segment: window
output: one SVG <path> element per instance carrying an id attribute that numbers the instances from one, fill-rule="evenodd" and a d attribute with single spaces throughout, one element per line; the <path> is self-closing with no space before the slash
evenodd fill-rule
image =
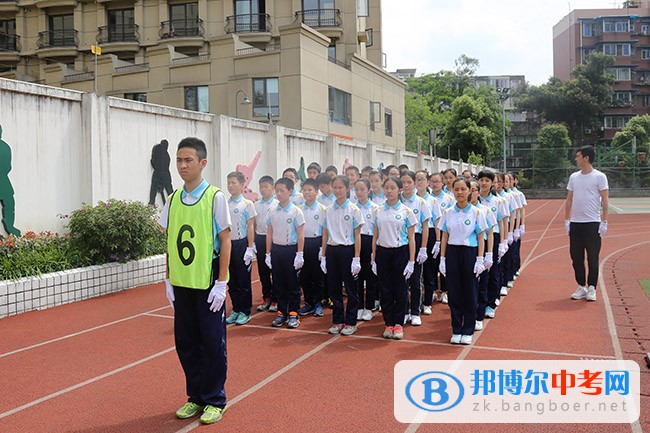
<path id="1" fill-rule="evenodd" d="M 57 15 L 49 16 L 50 46 L 75 46 L 74 27 L 74 18 L 73 14 L 68 14 L 66 15 Z"/>
<path id="2" fill-rule="evenodd" d="M 582 61 L 583 63 L 587 63 L 589 56 L 595 52 L 595 49 L 593 48 L 583 48 L 582 51 Z"/>
<path id="3" fill-rule="evenodd" d="M 16 23 L 15 19 L 11 20 L 0 20 L 0 51 L 16 51 Z"/>
<path id="4" fill-rule="evenodd" d="M 632 92 L 614 92 L 613 97 L 614 102 L 618 102 L 618 104 L 626 105 L 630 105 L 632 102 Z"/>
<path id="5" fill-rule="evenodd" d="M 646 107 L 650 106 L 650 95 L 641 95 L 642 99 L 642 104 L 645 108 Z"/>
<path id="6" fill-rule="evenodd" d="M 367 37 L 366 47 L 368 48 L 373 46 L 374 44 L 374 32 L 373 28 L 369 28 L 365 30 Z"/>
<path id="7" fill-rule="evenodd" d="M 629 21 L 603 21 L 603 32 L 628 32 L 630 27 L 629 25 Z"/>
<path id="8" fill-rule="evenodd" d="M 643 60 L 647 60 L 650 59 L 650 48 L 643 48 L 641 51 L 641 57 Z"/>
<path id="9" fill-rule="evenodd" d="M 336 59 L 336 45 L 337 44 L 333 43 L 332 44 L 328 46 L 328 58 L 331 59 Z"/>
<path id="10" fill-rule="evenodd" d="M 108 10 L 108 42 L 131 41 L 135 40 L 135 32 L 134 9 L 121 9 L 117 10 Z"/>
<path id="11" fill-rule="evenodd" d="M 144 93 L 140 92 L 138 93 L 125 93 L 124 95 L 124 99 L 127 99 L 142 102 L 147 102 L 147 93 Z"/>
<path id="12" fill-rule="evenodd" d="M 615 23 L 615 31 L 618 32 L 628 32 L 629 28 L 629 22 L 625 21 L 619 21 Z"/>
<path id="13" fill-rule="evenodd" d="M 392 110 L 385 108 L 384 113 L 385 133 L 385 135 L 390 136 L 392 136 Z"/>
<path id="14" fill-rule="evenodd" d="M 370 129 L 371 131 L 375 131 L 375 124 L 380 123 L 381 123 L 381 103 L 379 102 L 370 101 L 369 105 L 370 109 Z"/>
<path id="15" fill-rule="evenodd" d="M 269 117 L 269 107 L 271 111 L 271 116 L 279 116 L 279 78 L 262 78 L 260 79 L 253 79 L 253 117 Z"/>
<path id="16" fill-rule="evenodd" d="M 368 17 L 369 15 L 369 0 L 356 0 L 357 14 L 358 17 Z"/>
<path id="17" fill-rule="evenodd" d="M 173 4 L 169 6 L 170 10 L 169 14 L 170 18 L 170 36 L 172 35 L 176 37 L 195 36 L 199 35 L 198 3 L 187 3 L 183 4 Z"/>
<path id="18" fill-rule="evenodd" d="M 185 88 L 185 109 L 190 110 L 207 113 L 209 110 L 209 105 L 208 86 L 189 86 Z"/>
<path id="19" fill-rule="evenodd" d="M 630 56 L 631 50 L 631 46 L 629 43 L 621 44 L 617 44 L 607 43 L 603 45 L 603 53 L 607 55 L 616 56 Z"/>
<path id="20" fill-rule="evenodd" d="M 629 68 L 608 68 L 607 67 L 606 72 L 614 76 L 615 81 L 630 81 L 631 79 L 631 69 Z"/>
<path id="21" fill-rule="evenodd" d="M 329 87 L 329 114 L 330 122 L 351 126 L 352 122 L 351 117 L 351 94 L 342 91 L 333 87 Z"/>
<path id="22" fill-rule="evenodd" d="M 641 33 L 647 35 L 650 31 L 650 26 L 648 24 L 644 24 L 642 25 L 641 26 Z"/>
<path id="23" fill-rule="evenodd" d="M 266 21 L 264 17 L 265 11 L 265 2 L 262 0 L 234 0 L 235 7 L 236 21 L 235 19 L 236 32 L 249 32 L 266 31 Z"/>
<path id="24" fill-rule="evenodd" d="M 303 0 L 303 10 L 309 10 L 330 9 L 335 9 L 334 3 L 335 4 L 334 0 Z"/>
<path id="25" fill-rule="evenodd" d="M 583 23 L 582 26 L 583 32 L 583 36 L 585 37 L 589 37 L 593 36 L 593 24 L 591 23 Z"/>
<path id="26" fill-rule="evenodd" d="M 631 116 L 604 116 L 604 127 L 607 129 L 620 129 L 624 128 L 631 118 Z"/>

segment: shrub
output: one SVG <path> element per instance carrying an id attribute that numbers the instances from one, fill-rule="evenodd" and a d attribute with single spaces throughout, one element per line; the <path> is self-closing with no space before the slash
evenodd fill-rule
<path id="1" fill-rule="evenodd" d="M 125 201 L 114 199 L 105 202 L 101 202 L 96 206 L 85 205 L 80 209 L 74 211 L 69 217 L 68 229 L 71 247 L 89 259 L 92 264 L 99 264 L 110 262 L 124 262 L 165 252 L 165 237 L 156 221 L 156 207 L 135 201 Z"/>

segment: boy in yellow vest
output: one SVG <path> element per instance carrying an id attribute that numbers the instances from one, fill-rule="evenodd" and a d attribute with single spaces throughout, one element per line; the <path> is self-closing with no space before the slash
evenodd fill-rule
<path id="1" fill-rule="evenodd" d="M 202 171 L 207 163 L 207 150 L 204 142 L 197 138 L 187 137 L 179 143 L 176 158 L 177 171 L 184 182 L 183 187 L 170 195 L 161 213 L 159 224 L 167 230 L 167 259 L 168 277 L 165 281 L 167 297 L 174 311 L 174 330 L 176 350 L 185 374 L 188 400 L 176 413 L 176 418 L 185 419 L 201 414 L 200 423 L 209 424 L 219 421 L 226 408 L 225 382 L 227 369 L 226 354 L 226 330 L 224 305 L 231 248 L 230 233 L 231 222 L 226 198 L 219 188 L 209 185 L 202 177 Z"/>

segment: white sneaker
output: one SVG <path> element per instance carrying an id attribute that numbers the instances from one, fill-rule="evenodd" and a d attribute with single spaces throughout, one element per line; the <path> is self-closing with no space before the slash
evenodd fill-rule
<path id="1" fill-rule="evenodd" d="M 571 295 L 571 299 L 577 300 L 584 299 L 587 297 L 587 288 L 580 286 L 579 285 L 575 292 Z M 594 295 L 595 297 L 595 292 Z"/>
<path id="2" fill-rule="evenodd" d="M 510 281 L 507 283 L 507 287 L 509 288 L 512 288 L 514 285 L 514 281 Z"/>
<path id="3" fill-rule="evenodd" d="M 448 304 L 448 296 L 447 292 L 443 292 L 441 296 L 441 303 L 446 304 Z"/>
<path id="4" fill-rule="evenodd" d="M 472 343 L 472 335 L 462 335 L 460 340 L 460 344 L 467 345 L 473 344 Z"/>
<path id="5" fill-rule="evenodd" d="M 373 317 L 372 311 L 367 309 L 364 309 L 361 318 L 361 320 L 366 321 L 371 321 Z"/>
<path id="6" fill-rule="evenodd" d="M 483 321 L 476 321 L 475 324 L 475 331 L 479 331 L 483 330 Z"/>
<path id="7" fill-rule="evenodd" d="M 431 315 L 432 313 L 432 307 L 430 306 L 425 305 L 424 307 L 423 305 L 423 314 L 426 315 Z"/>
<path id="8" fill-rule="evenodd" d="M 438 295 L 435 291 L 432 296 L 432 303 L 434 303 L 438 301 L 439 301 Z"/>
<path id="9" fill-rule="evenodd" d="M 499 306 L 501 301 L 499 301 L 501 300 L 497 298 L 496 300 L 495 298 L 495 306 L 497 307 Z"/>
<path id="10" fill-rule="evenodd" d="M 460 344 L 462 336 L 459 334 L 452 334 L 450 341 L 451 344 Z"/>
<path id="11" fill-rule="evenodd" d="M 359 309 L 357 313 L 357 321 L 358 321 L 362 320 L 362 316 L 364 311 L 363 309 Z"/>
<path id="12" fill-rule="evenodd" d="M 420 326 L 422 323 L 420 316 L 411 315 L 411 325 L 416 326 Z"/>
<path id="13" fill-rule="evenodd" d="M 595 287 L 593 286 L 589 286 L 587 289 L 586 300 L 589 301 L 595 301 L 597 300 Z"/>
<path id="14" fill-rule="evenodd" d="M 411 322 L 411 316 L 410 314 L 406 314 L 404 317 L 404 323 L 402 324 L 406 325 L 410 320 Z"/>
<path id="15" fill-rule="evenodd" d="M 503 286 L 500 290 L 500 296 L 507 296 L 508 294 L 508 287 Z"/>

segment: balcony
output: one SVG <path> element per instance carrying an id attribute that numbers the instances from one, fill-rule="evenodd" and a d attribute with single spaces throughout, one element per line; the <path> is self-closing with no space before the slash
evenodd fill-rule
<path id="1" fill-rule="evenodd" d="M 341 36 L 343 31 L 341 14 L 339 9 L 312 9 L 310 10 L 303 10 L 295 13 L 295 20 L 299 20 L 304 24 L 315 29 L 326 36 L 337 38 Z"/>
<path id="2" fill-rule="evenodd" d="M 39 9 L 42 9 L 56 7 L 73 7 L 77 5 L 77 0 L 35 0 L 34 3 Z"/>
<path id="3" fill-rule="evenodd" d="M 106 53 L 121 52 L 137 52 L 139 49 L 139 42 L 140 38 L 138 25 L 132 24 L 125 24 L 121 25 L 114 25 L 99 27 L 96 39 Z"/>
<path id="4" fill-rule="evenodd" d="M 20 37 L 12 34 L 8 34 L 0 31 L 0 61 L 7 62 L 18 62 L 20 59 L 20 54 L 21 48 L 20 41 Z"/>
<path id="5" fill-rule="evenodd" d="M 240 15 L 227 16 L 226 21 L 225 31 L 227 34 L 236 33 L 249 33 L 270 32 L 271 28 L 270 16 L 267 14 L 242 14 Z"/>
<path id="6" fill-rule="evenodd" d="M 204 41 L 203 38 L 204 31 L 203 26 L 203 21 L 200 19 L 182 19 L 170 20 L 161 22 L 161 27 L 159 33 L 159 39 L 173 43 L 174 46 L 201 47 Z"/>
<path id="7" fill-rule="evenodd" d="M 17 0 L 0 0 L 0 12 L 17 12 L 19 9 Z"/>
<path id="8" fill-rule="evenodd" d="M 66 30 L 54 30 L 39 32 L 39 35 L 37 43 L 38 49 L 37 53 L 39 57 L 50 57 L 54 56 L 65 57 L 77 56 L 77 48 L 79 43 L 78 32 L 73 29 L 68 29 Z"/>

